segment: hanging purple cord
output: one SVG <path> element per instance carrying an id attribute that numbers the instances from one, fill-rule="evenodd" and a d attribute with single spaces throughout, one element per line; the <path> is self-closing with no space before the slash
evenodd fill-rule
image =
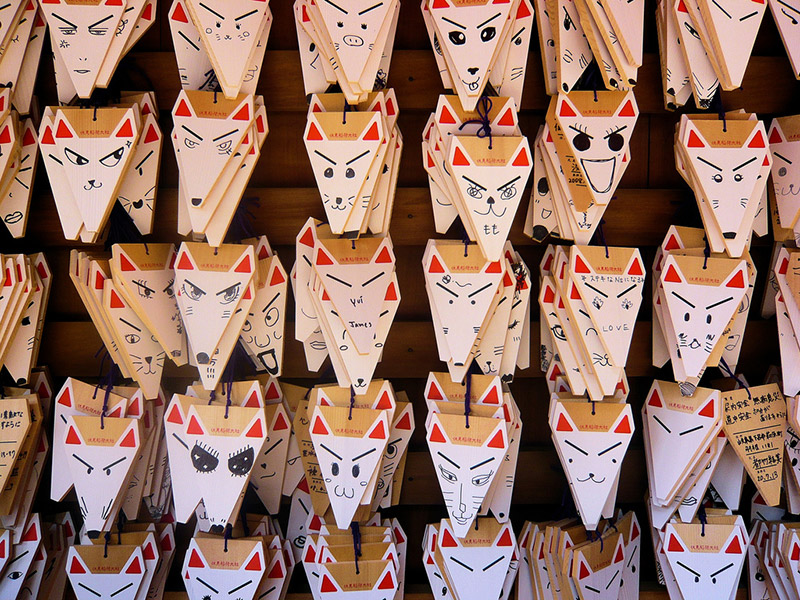
<path id="1" fill-rule="evenodd" d="M 111 390 L 113 386 L 114 378 L 114 373 L 117 365 L 113 362 L 111 362 L 111 366 L 109 370 L 104 396 L 103 404 L 100 416 L 101 420 L 101 429 L 104 429 L 104 419 L 108 410 L 108 406 Z"/>
<path id="2" fill-rule="evenodd" d="M 592 407 L 592 416 L 595 416 L 596 412 L 595 414 L 596 403 L 595 401 L 591 401 Z"/>
<path id="3" fill-rule="evenodd" d="M 701 524 L 701 537 L 705 537 L 705 526 L 707 522 L 707 519 L 705 507 L 702 503 L 698 511 L 698 518 Z"/>
<path id="4" fill-rule="evenodd" d="M 342 124 L 346 126 L 346 117 L 347 113 L 350 109 L 350 107 L 346 100 L 343 109 L 343 117 Z"/>
<path id="5" fill-rule="evenodd" d="M 97 393 L 101 385 L 100 381 L 102 380 L 105 361 L 109 356 L 109 354 L 104 345 L 102 345 L 99 350 L 95 353 L 94 358 L 97 358 L 101 352 L 105 351 L 101 360 L 100 368 L 98 374 L 98 382 L 96 386 L 93 394 L 92 399 L 96 399 Z"/>
<path id="6" fill-rule="evenodd" d="M 223 394 L 226 395 L 226 402 L 224 419 L 228 419 L 229 415 L 229 409 L 232 403 L 231 400 L 231 396 L 235 370 L 236 365 L 238 342 L 233 351 L 223 374 Z"/>
<path id="7" fill-rule="evenodd" d="M 244 537 L 250 537 L 250 529 L 247 523 L 246 512 L 243 505 L 240 508 L 240 517 L 243 529 Z"/>
<path id="8" fill-rule="evenodd" d="M 600 549 L 601 553 L 603 552 L 603 548 L 604 544 L 603 538 L 598 529 L 598 530 L 595 531 L 596 534 L 600 543 Z"/>
<path id="9" fill-rule="evenodd" d="M 352 420 L 352 413 L 355 403 L 355 393 L 354 388 L 351 384 L 350 389 L 350 400 L 349 407 L 348 420 Z"/>
<path id="10" fill-rule="evenodd" d="M 469 418 L 471 411 L 470 403 L 471 393 L 471 374 L 468 370 L 466 377 L 466 387 L 464 400 L 465 406 L 465 413 L 466 428 L 469 429 Z"/>
<path id="11" fill-rule="evenodd" d="M 704 257 L 703 270 L 707 269 L 707 262 L 710 257 L 711 251 L 710 252 L 710 247 L 707 236 L 705 237 L 704 238 L 705 242 L 705 246 L 703 251 Z"/>
<path id="12" fill-rule="evenodd" d="M 462 237 L 462 241 L 464 244 L 464 258 L 468 257 L 468 248 L 470 243 L 470 239 L 465 226 L 464 225 L 463 220 L 461 223 Z"/>
<path id="13" fill-rule="evenodd" d="M 360 574 L 358 562 L 359 557 L 362 555 L 361 544 L 361 540 L 360 527 L 358 522 L 351 522 L 351 529 L 353 538 L 354 552 L 354 560 L 355 564 L 356 574 Z"/>
<path id="14" fill-rule="evenodd" d="M 716 95 L 714 99 L 718 106 L 719 119 L 723 121 L 723 132 L 727 132 L 727 125 L 725 112 L 722 101 L 722 91 L 720 86 L 717 90 Z"/>
<path id="15" fill-rule="evenodd" d="M 209 398 L 208 405 L 211 405 L 216 399 L 216 394 L 215 390 L 212 390 L 209 395 Z"/>
<path id="16" fill-rule="evenodd" d="M 605 251 L 606 259 L 610 258 L 609 257 L 609 249 L 604 234 L 603 226 L 605 222 L 605 220 L 601 218 L 600 224 L 598 226 L 598 236 L 601 244 L 605 247 Z"/>
<path id="17" fill-rule="evenodd" d="M 724 372 L 729 376 L 733 378 L 739 385 L 747 391 L 749 401 L 752 400 L 752 395 L 748 387 L 743 380 L 734 374 L 727 364 L 724 358 L 720 357 L 719 365 Z"/>
<path id="18" fill-rule="evenodd" d="M 232 538 L 232 531 L 233 527 L 229 522 L 225 527 L 223 535 L 224 547 L 224 552 L 228 553 L 228 540 Z"/>
<path id="19" fill-rule="evenodd" d="M 126 518 L 123 512 L 121 510 L 119 513 L 117 525 L 118 529 L 118 545 L 122 545 L 121 535 L 122 535 L 124 527 L 126 522 Z"/>
<path id="20" fill-rule="evenodd" d="M 110 532 L 105 532 L 104 537 L 104 558 L 108 558 L 108 547 L 110 540 Z"/>
<path id="21" fill-rule="evenodd" d="M 489 97 L 484 95 L 477 101 L 476 110 L 479 118 L 465 121 L 459 128 L 459 131 L 469 124 L 478 124 L 480 126 L 476 133 L 477 138 L 483 138 L 488 137 L 489 141 L 489 150 L 492 150 L 492 138 L 491 123 L 489 118 L 489 114 L 492 108 L 492 101 Z"/>

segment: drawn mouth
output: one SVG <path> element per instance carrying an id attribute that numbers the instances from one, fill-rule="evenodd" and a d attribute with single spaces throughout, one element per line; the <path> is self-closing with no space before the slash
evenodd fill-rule
<path id="1" fill-rule="evenodd" d="M 80 74 L 86 74 L 90 72 L 89 70 L 85 69 L 77 69 L 73 72 Z"/>
<path id="2" fill-rule="evenodd" d="M 594 191 L 598 193 L 605 193 L 609 192 L 613 184 L 613 180 L 615 171 L 616 157 L 605 159 L 581 159 L 581 164 L 589 184 Z"/>
<path id="3" fill-rule="evenodd" d="M 451 514 L 451 518 L 461 525 L 464 525 L 468 523 L 471 519 L 471 517 L 459 517 Z"/>
<path id="4" fill-rule="evenodd" d="M 798 187 L 795 191 L 794 186 L 794 184 L 790 184 L 788 188 L 788 190 L 785 188 L 781 188 L 781 195 L 784 196 L 791 195 L 795 196 L 800 195 L 800 187 Z"/>
<path id="5" fill-rule="evenodd" d="M 606 478 L 605 477 L 601 480 L 596 480 L 593 475 L 590 475 L 590 476 L 582 480 L 578 478 L 577 481 L 581 483 L 588 482 L 586 481 L 591 481 L 596 484 L 600 484 L 604 482 Z"/>
<path id="6" fill-rule="evenodd" d="M 480 79 L 481 78 L 477 79 L 473 82 L 469 82 L 465 81 L 462 78 L 462 83 L 467 86 L 468 90 L 473 92 L 478 90 L 479 86 Z"/>
<path id="7" fill-rule="evenodd" d="M 486 212 L 482 213 L 476 210 L 472 211 L 481 216 L 487 216 L 490 214 L 494 215 L 495 217 L 502 218 L 508 209 L 504 208 L 502 213 L 498 213 L 493 210 L 494 205 L 489 205 L 489 209 Z"/>
<path id="8" fill-rule="evenodd" d="M 349 489 L 338 486 L 334 486 L 334 493 L 336 497 L 343 497 L 349 499 L 353 499 L 355 494 L 355 488 L 349 488 Z"/>
<path id="9" fill-rule="evenodd" d="M 310 343 L 310 347 L 314 350 L 320 351 L 327 350 L 327 347 L 324 341 L 315 341 Z"/>

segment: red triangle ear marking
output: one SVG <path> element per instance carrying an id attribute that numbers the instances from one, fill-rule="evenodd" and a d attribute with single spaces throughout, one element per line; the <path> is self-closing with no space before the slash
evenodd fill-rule
<path id="1" fill-rule="evenodd" d="M 668 545 L 667 550 L 671 552 L 683 552 L 684 550 L 683 546 L 680 543 L 675 535 L 671 535 Z"/>
<path id="2" fill-rule="evenodd" d="M 257 552 L 250 560 L 245 567 L 245 570 L 252 571 L 257 571 L 262 570 L 262 566 L 260 556 Z"/>
<path id="3" fill-rule="evenodd" d="M 749 148 L 765 148 L 765 141 L 762 133 L 759 129 L 756 133 L 753 138 L 748 145 Z"/>
<path id="4" fill-rule="evenodd" d="M 445 105 L 443 106 L 439 122 L 443 124 L 455 124 L 456 120 L 455 119 Z"/>
<path id="5" fill-rule="evenodd" d="M 725 554 L 742 554 L 743 551 L 738 536 L 734 536 L 732 540 L 728 545 L 725 550 Z"/>
<path id="6" fill-rule="evenodd" d="M 192 113 L 188 106 L 187 102 L 182 99 L 179 104 L 174 114 L 179 117 L 191 117 Z"/>
<path id="7" fill-rule="evenodd" d="M 183 253 L 178 261 L 176 268 L 180 270 L 193 270 L 194 266 L 192 262 L 187 253 Z"/>
<path id="8" fill-rule="evenodd" d="M 498 125 L 503 126 L 514 126 L 515 122 L 515 114 L 512 108 L 510 106 L 498 121 Z M 520 11 L 525 3 L 524 2 L 520 4 Z"/>
<path id="9" fill-rule="evenodd" d="M 321 249 L 319 249 L 317 253 L 316 261 L 316 265 L 326 266 L 327 265 L 332 265 L 335 263 L 329 255 Z"/>
<path id="10" fill-rule="evenodd" d="M 245 434 L 245 437 L 252 438 L 259 438 L 264 436 L 264 430 L 262 424 L 262 420 L 258 419 L 248 430 Z"/>
<path id="11" fill-rule="evenodd" d="M 501 449 L 506 447 L 505 440 L 503 436 L 503 431 L 501 428 L 492 438 L 487 445 L 487 447 L 492 448 Z"/>
<path id="12" fill-rule="evenodd" d="M 553 302 L 554 301 L 555 295 L 553 288 L 552 288 L 548 286 L 545 290 L 543 297 L 543 302 L 549 304 Z"/>
<path id="13" fill-rule="evenodd" d="M 698 415 L 705 417 L 714 418 L 715 413 L 714 406 L 714 401 L 710 400 L 701 410 Z"/>
<path id="14" fill-rule="evenodd" d="M 180 410 L 177 404 L 174 404 L 167 417 L 167 421 L 171 423 L 178 424 L 183 424 L 183 420 L 181 415 Z"/>
<path id="15" fill-rule="evenodd" d="M 136 437 L 135 432 L 132 428 L 124 437 L 120 444 L 121 447 L 132 448 L 136 448 Z"/>
<path id="16" fill-rule="evenodd" d="M 624 560 L 624 553 L 622 545 L 618 546 L 614 561 L 616 563 L 621 561 Z"/>
<path id="17" fill-rule="evenodd" d="M 306 139 L 310 141 L 322 141 L 323 137 L 316 125 L 312 122 L 309 126 L 308 134 L 306 135 Z"/>
<path id="18" fill-rule="evenodd" d="M 678 6 L 678 12 L 687 13 L 688 13 L 688 11 L 685 5 L 683 0 L 681 0 Z"/>
<path id="19" fill-rule="evenodd" d="M 635 258 L 628 271 L 628 274 L 631 275 L 640 276 L 644 274 L 642 266 L 638 258 Z"/>
<path id="20" fill-rule="evenodd" d="M 127 119 L 115 136 L 118 138 L 125 137 L 133 137 L 133 133 L 132 124 L 130 120 L 131 119 Z"/>
<path id="21" fill-rule="evenodd" d="M 663 405 L 658 391 L 654 389 L 650 399 L 648 405 L 659 408 L 663 407 Z"/>
<path id="22" fill-rule="evenodd" d="M 288 424 L 285 418 L 282 413 L 278 413 L 275 422 L 273 426 L 273 431 L 280 431 L 288 429 Z"/>
<path id="23" fill-rule="evenodd" d="M 71 574 L 85 574 L 86 570 L 80 562 L 77 557 L 73 557 L 72 561 L 70 565 L 69 572 Z"/>
<path id="24" fill-rule="evenodd" d="M 145 136 L 144 141 L 145 144 L 160 140 L 159 134 L 154 125 L 151 124 Z"/>
<path id="25" fill-rule="evenodd" d="M 72 138 L 73 135 L 69 128 L 64 121 L 60 121 L 56 133 L 56 138 Z"/>
<path id="26" fill-rule="evenodd" d="M 580 294 L 577 289 L 577 287 L 573 284 L 571 287 L 570 295 L 570 299 L 573 300 L 580 300 L 581 298 Z"/>
<path id="27" fill-rule="evenodd" d="M 470 162 L 458 146 L 454 150 L 454 154 L 452 164 L 455 166 L 470 166 Z"/>
<path id="28" fill-rule="evenodd" d="M 137 555 L 125 571 L 126 574 L 142 574 L 142 568 L 141 561 Z"/>
<path id="29" fill-rule="evenodd" d="M 690 131 L 687 144 L 687 147 L 692 148 L 702 148 L 706 146 L 706 145 L 698 135 L 694 131 Z"/>
<path id="30" fill-rule="evenodd" d="M 111 291 L 110 306 L 112 309 L 116 309 L 125 308 L 126 306 L 119 297 L 113 289 Z"/>
<path id="31" fill-rule="evenodd" d="M 528 154 L 524 146 L 520 152 L 514 160 L 512 164 L 514 166 L 521 167 L 519 166 L 526 167 L 531 165 L 529 159 Z"/>
<path id="32" fill-rule="evenodd" d="M 589 273 L 591 272 L 589 268 L 581 258 L 579 255 L 576 255 L 575 260 L 575 273 Z"/>
<path id="33" fill-rule="evenodd" d="M 151 561 L 156 559 L 155 550 L 152 543 L 148 543 L 145 547 L 143 553 L 144 560 Z"/>
<path id="34" fill-rule="evenodd" d="M 182 6 L 179 2 L 176 7 L 176 8 L 172 15 L 172 19 L 179 22 L 188 23 L 188 19 Z"/>
<path id="35" fill-rule="evenodd" d="M 81 441 L 77 433 L 73 427 L 70 427 L 67 435 L 65 443 L 71 445 L 80 445 Z"/>
<path id="36" fill-rule="evenodd" d="M 333 592 L 337 592 L 338 590 L 326 573 L 323 577 L 322 582 L 320 587 L 320 591 L 324 593 Z"/>
<path id="37" fill-rule="evenodd" d="M 270 281 L 270 286 L 278 285 L 284 283 L 286 280 L 282 273 L 281 273 L 280 269 L 276 268 L 275 267 L 272 277 Z"/>
<path id="38" fill-rule="evenodd" d="M 395 430 L 396 429 L 407 431 L 411 430 L 411 421 L 409 413 L 405 413 L 398 422 L 395 426 Z"/>
<path id="39" fill-rule="evenodd" d="M 384 301 L 397 301 L 398 297 L 394 283 L 393 282 L 388 286 Z"/>
<path id="40" fill-rule="evenodd" d="M 249 107 L 246 103 L 232 118 L 233 120 L 246 121 L 251 121 L 250 116 Z"/>
<path id="41" fill-rule="evenodd" d="M 438 425 L 434 424 L 431 432 L 429 436 L 429 441 L 439 443 L 447 443 L 447 441 Z"/>
<path id="42" fill-rule="evenodd" d="M 428 389 L 426 396 L 427 399 L 434 400 L 445 400 L 441 392 L 441 391 L 436 383 L 432 381 Z"/>
<path id="43" fill-rule="evenodd" d="M 494 274 L 503 272 L 502 271 L 500 261 L 496 261 L 489 264 L 485 271 L 485 273 L 494 273 Z"/>
<path id="44" fill-rule="evenodd" d="M 448 529 L 444 529 L 442 533 L 441 543 L 441 547 L 448 548 L 457 547 L 458 545 L 456 541 Z"/>
<path id="45" fill-rule="evenodd" d="M 43 135 L 42 136 L 41 144 L 46 145 L 51 145 L 55 144 L 55 139 L 54 141 L 52 130 L 50 127 L 46 127 Z"/>
<path id="46" fill-rule="evenodd" d="M 782 143 L 784 140 L 781 138 L 780 131 L 775 127 L 769 135 L 769 143 L 772 144 Z"/>
<path id="47" fill-rule="evenodd" d="M 639 536 L 640 532 L 638 527 L 635 521 L 632 525 L 631 541 L 632 540 L 634 540 Z"/>
<path id="48" fill-rule="evenodd" d="M 496 546 L 503 547 L 509 547 L 513 545 L 513 542 L 510 533 L 509 529 L 505 529 L 502 535 L 498 541 Z"/>
<path id="49" fill-rule="evenodd" d="M 65 387 L 63 391 L 58 398 L 57 403 L 71 408 L 72 404 L 70 390 L 68 387 Z"/>
<path id="50" fill-rule="evenodd" d="M 204 562 L 201 558 L 196 549 L 193 549 L 189 561 L 188 566 L 194 568 L 203 568 L 206 566 Z"/>
<path id="51" fill-rule="evenodd" d="M 395 582 L 391 571 L 388 571 L 385 575 L 382 580 L 378 586 L 378 589 L 384 590 L 387 589 L 393 589 L 395 586 Z"/>
<path id="52" fill-rule="evenodd" d="M 726 287 L 733 288 L 737 288 L 741 289 L 745 287 L 745 284 L 743 270 L 739 270 L 731 279 L 726 285 Z"/>
<path id="53" fill-rule="evenodd" d="M 276 562 L 273 567 L 270 571 L 267 576 L 268 579 L 276 579 L 284 577 L 284 572 L 280 562 Z"/>
<path id="54" fill-rule="evenodd" d="M 380 139 L 379 134 L 377 122 L 374 122 L 363 138 L 364 141 L 377 141 Z"/>
<path id="55" fill-rule="evenodd" d="M 674 283 L 681 283 L 683 282 L 673 265 L 670 265 L 664 277 L 664 281 Z"/>
<path id="56" fill-rule="evenodd" d="M 577 115 L 570 105 L 566 101 L 562 101 L 561 105 L 559 109 L 559 116 L 564 117 L 576 117 Z"/>
<path id="57" fill-rule="evenodd" d="M 569 432 L 575 431 L 571 425 L 564 415 L 560 413 L 556 428 L 556 431 Z"/>
<path id="58" fill-rule="evenodd" d="M 389 251 L 388 247 L 384 245 L 384 247 L 378 256 L 375 262 L 380 264 L 391 263 L 392 261 Z"/>
<path id="59" fill-rule="evenodd" d="M 445 273 L 445 270 L 436 256 L 432 256 L 430 265 L 428 269 L 428 273 Z"/>
<path id="60" fill-rule="evenodd" d="M 500 405 L 500 400 L 498 394 L 497 387 L 493 385 L 485 397 L 483 401 L 486 404 Z"/>
<path id="61" fill-rule="evenodd" d="M 331 435 L 321 418 L 317 417 L 314 422 L 313 428 L 312 429 L 312 433 L 320 435 Z"/>
<path id="62" fill-rule="evenodd" d="M 628 100 L 624 107 L 621 110 L 619 114 L 620 117 L 635 117 L 636 115 L 634 110 L 632 104 L 631 100 Z"/>
<path id="63" fill-rule="evenodd" d="M 384 391 L 381 396 L 376 406 L 377 409 L 389 409 L 393 406 L 391 400 L 387 391 Z"/>
<path id="64" fill-rule="evenodd" d="M 203 430 L 195 416 L 191 416 L 187 430 L 187 433 L 194 435 L 204 435 L 204 430 Z"/>
<path id="65" fill-rule="evenodd" d="M 233 270 L 238 273 L 248 273 L 252 272 L 252 267 L 249 254 L 248 256 L 247 254 L 237 267 Z"/>
<path id="66" fill-rule="evenodd" d="M 120 265 L 121 271 L 125 272 L 134 271 L 136 270 L 135 266 L 132 264 L 124 254 L 120 254 Z"/>
<path id="67" fill-rule="evenodd" d="M 586 566 L 587 565 L 583 562 L 580 563 L 579 575 L 579 579 L 583 579 L 587 577 L 591 574 Z"/>
<path id="68" fill-rule="evenodd" d="M 7 125 L 0 134 L 0 144 L 6 144 L 10 143 L 11 139 L 9 128 Z"/>
<path id="69" fill-rule="evenodd" d="M 630 434 L 632 431 L 629 417 L 626 415 L 623 419 L 617 426 L 614 431 L 614 433 L 621 434 Z"/>
<path id="70" fill-rule="evenodd" d="M 386 434 L 385 426 L 383 421 L 379 421 L 378 425 L 374 429 L 368 436 L 371 439 L 386 439 Z"/>

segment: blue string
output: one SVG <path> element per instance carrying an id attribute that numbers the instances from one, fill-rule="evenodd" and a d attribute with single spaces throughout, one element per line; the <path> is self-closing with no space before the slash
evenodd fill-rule
<path id="1" fill-rule="evenodd" d="M 739 385 L 747 391 L 749 401 L 752 400 L 752 395 L 748 387 L 743 380 L 734 374 L 727 364 L 724 358 L 720 357 L 719 365 L 724 372 L 729 376 L 733 378 Z"/>
<path id="2" fill-rule="evenodd" d="M 468 370 L 466 377 L 466 388 L 464 400 L 465 406 L 465 413 L 466 428 L 469 429 L 469 418 L 471 411 L 470 403 L 471 393 L 471 374 Z"/>
<path id="3" fill-rule="evenodd" d="M 478 101 L 476 109 L 479 118 L 465 121 L 459 128 L 460 132 L 466 125 L 473 124 L 481 125 L 476 133 L 478 138 L 484 138 L 488 137 L 489 141 L 489 150 L 492 150 L 492 138 L 491 123 L 489 118 L 489 114 L 492 108 L 492 101 L 489 97 L 484 95 Z"/>
<path id="4" fill-rule="evenodd" d="M 360 574 L 358 562 L 358 558 L 362 555 L 361 544 L 361 540 L 360 527 L 358 522 L 351 522 L 351 529 L 353 538 L 354 552 L 354 560 L 355 564 L 356 574 Z"/>

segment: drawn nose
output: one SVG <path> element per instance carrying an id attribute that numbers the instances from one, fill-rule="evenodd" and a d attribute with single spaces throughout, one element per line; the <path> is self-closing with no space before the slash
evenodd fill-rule
<path id="1" fill-rule="evenodd" d="M 193 206 L 198 206 L 202 203 L 202 199 L 200 198 L 192 198 L 191 202 Z"/>
<path id="2" fill-rule="evenodd" d="M 358 378 L 357 381 L 359 386 L 363 385 L 364 381 L 364 379 L 362 378 Z"/>
<path id="3" fill-rule="evenodd" d="M 87 536 L 91 539 L 98 539 L 100 535 L 101 532 L 97 530 L 91 530 L 87 532 Z"/>
<path id="4" fill-rule="evenodd" d="M 479 68 L 477 67 L 471 67 L 473 68 L 468 68 L 467 70 L 470 75 L 475 75 L 479 70 Z"/>
<path id="5" fill-rule="evenodd" d="M 487 204 L 491 206 L 492 205 L 496 202 L 495 201 L 491 195 L 487 200 Z"/>
<path id="6" fill-rule="evenodd" d="M 145 359 L 148 364 L 148 365 L 152 363 L 152 356 L 146 356 Z"/>
<path id="7" fill-rule="evenodd" d="M 723 235 L 724 239 L 734 239 L 736 236 L 736 232 L 724 232 Z"/>
<path id="8" fill-rule="evenodd" d="M 225 529 L 223 525 L 212 525 L 210 528 L 210 532 L 215 534 L 219 534 L 223 533 Z"/>
<path id="9" fill-rule="evenodd" d="M 90 180 L 88 180 L 89 186 L 90 184 L 93 188 L 95 185 L 96 180 L 94 179 Z"/>
<path id="10" fill-rule="evenodd" d="M 590 478 L 594 478 L 594 473 L 590 473 L 588 474 Z"/>
<path id="11" fill-rule="evenodd" d="M 358 36 L 354 35 L 348 35 L 343 37 L 344 43 L 348 46 L 354 47 L 358 47 L 363 46 L 364 42 L 362 38 Z"/>
<path id="12" fill-rule="evenodd" d="M 196 359 L 198 364 L 204 365 L 209 363 L 209 357 L 206 353 L 202 352 L 197 354 Z"/>
<path id="13" fill-rule="evenodd" d="M 341 197 L 337 197 L 335 200 L 336 204 L 338 205 L 342 204 L 343 200 Z"/>

